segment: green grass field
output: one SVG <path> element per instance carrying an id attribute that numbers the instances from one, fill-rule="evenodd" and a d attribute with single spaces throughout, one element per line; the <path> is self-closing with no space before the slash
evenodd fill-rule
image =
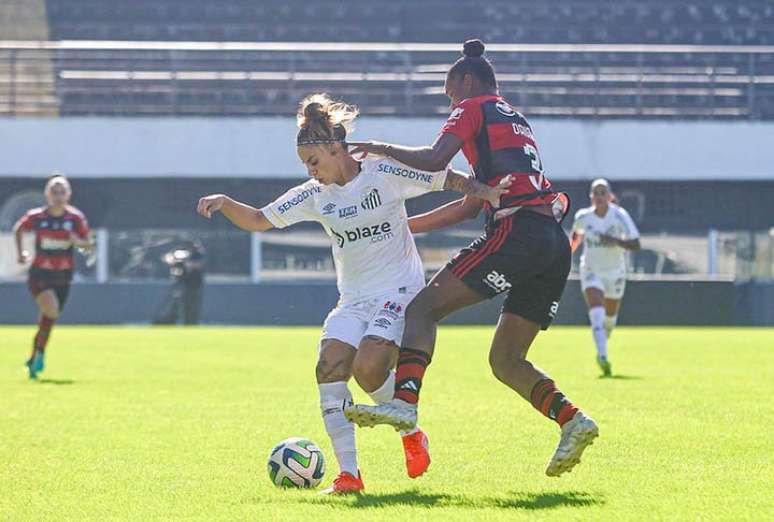
<path id="1" fill-rule="evenodd" d="M 353 498 L 319 497 L 312 491 L 277 490 L 267 479 L 266 457 L 275 442 L 296 434 L 316 440 L 328 458 L 327 486 L 338 471 L 319 414 L 314 374 L 318 328 L 57 328 L 54 332 L 43 380 L 29 383 L 21 369 L 33 333 L 31 327 L 2 327 L 0 337 L 0 520 L 395 520 L 755 520 L 774 519 L 774 335 L 773 329 L 619 328 L 612 338 L 611 356 L 618 379 L 598 379 L 588 329 L 556 327 L 538 337 L 532 359 L 552 375 L 566 393 L 598 421 L 602 435 L 573 473 L 554 480 L 542 472 L 558 440 L 558 428 L 490 376 L 486 354 L 492 328 L 443 328 L 423 392 L 421 423 L 430 436 L 434 461 L 427 475 L 413 481 L 405 476 L 399 437 L 387 427 L 357 432 L 367 494 Z M 352 384 L 357 399 L 366 397 Z"/>

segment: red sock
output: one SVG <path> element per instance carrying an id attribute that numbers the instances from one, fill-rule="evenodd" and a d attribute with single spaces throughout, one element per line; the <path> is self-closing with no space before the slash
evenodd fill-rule
<path id="1" fill-rule="evenodd" d="M 35 351 L 44 352 L 49 338 L 50 332 L 56 320 L 57 319 L 52 319 L 42 315 L 41 316 L 38 323 L 38 330 L 34 339 L 33 348 L 33 357 Z"/>
<path id="2" fill-rule="evenodd" d="M 530 396 L 532 405 L 545 416 L 556 421 L 561 427 L 572 418 L 578 410 L 556 386 L 553 380 L 546 378 L 537 382 L 533 388 Z"/>
<path id="3" fill-rule="evenodd" d="M 426 369 L 430 362 L 431 356 L 425 352 L 407 348 L 401 348 L 399 354 L 396 372 L 395 391 L 394 398 L 400 399 L 411 404 L 417 404 L 424 374 Z"/>

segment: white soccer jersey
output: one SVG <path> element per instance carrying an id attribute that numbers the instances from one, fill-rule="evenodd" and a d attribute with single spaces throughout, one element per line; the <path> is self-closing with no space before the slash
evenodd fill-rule
<path id="1" fill-rule="evenodd" d="M 610 244 L 602 244 L 599 238 L 600 235 L 605 234 L 620 239 L 630 240 L 639 238 L 638 229 L 626 210 L 619 206 L 611 203 L 605 216 L 601 217 L 596 214 L 593 206 L 581 209 L 574 215 L 573 232 L 583 234 L 583 240 L 584 250 L 580 260 L 580 270 L 596 273 L 626 272 L 626 251 L 621 247 Z"/>
<path id="2" fill-rule="evenodd" d="M 368 156 L 361 164 L 361 173 L 346 185 L 323 185 L 313 179 L 292 189 L 262 209 L 263 214 L 276 228 L 284 228 L 300 221 L 316 221 L 321 223 L 331 240 L 339 292 L 344 302 L 371 296 L 402 287 L 421 288 L 425 283 L 423 266 L 408 225 L 404 201 L 431 191 L 442 190 L 445 182 L 446 172 L 426 172 L 410 168 L 392 159 Z"/>

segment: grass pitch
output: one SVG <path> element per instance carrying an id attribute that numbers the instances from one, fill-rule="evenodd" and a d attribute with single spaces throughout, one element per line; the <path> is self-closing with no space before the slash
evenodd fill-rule
<path id="1" fill-rule="evenodd" d="M 597 420 L 602 434 L 573 473 L 553 480 L 543 470 L 558 440 L 558 428 L 490 376 L 486 355 L 493 328 L 442 328 L 436 355 L 425 382 L 420 420 L 430 437 L 433 463 L 427 475 L 412 481 L 405 476 L 399 437 L 388 427 L 357 431 L 366 495 L 352 498 L 318 497 L 314 491 L 280 491 L 269 482 L 265 466 L 268 452 L 278 440 L 295 435 L 310 437 L 322 447 L 328 460 L 326 486 L 338 471 L 319 414 L 314 374 L 318 328 L 55 328 L 43 380 L 29 383 L 21 370 L 33 333 L 32 327 L 2 327 L 0 337 L 0 520 L 419 520 L 774 520 L 774 332 L 770 329 L 619 328 L 612 337 L 611 358 L 617 379 L 599 379 L 588 329 L 556 327 L 538 337 L 531 354 L 571 398 Z M 352 383 L 357 400 L 367 399 Z"/>

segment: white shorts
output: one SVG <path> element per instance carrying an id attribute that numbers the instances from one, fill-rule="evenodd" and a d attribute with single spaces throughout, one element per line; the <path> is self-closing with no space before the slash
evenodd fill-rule
<path id="1" fill-rule="evenodd" d="M 354 302 L 346 302 L 340 301 L 327 317 L 324 323 L 321 339 L 336 339 L 352 346 L 357 350 L 362 338 L 370 335 L 379 337 L 400 344 L 405 324 L 405 309 L 420 289 L 403 289 L 386 293 L 379 296 Z"/>
<path id="2" fill-rule="evenodd" d="M 605 298 L 619 300 L 623 297 L 626 284 L 626 273 L 618 271 L 603 273 L 594 273 L 587 271 L 581 271 L 580 276 L 581 288 L 584 293 L 587 288 L 596 288 L 603 292 Z"/>

